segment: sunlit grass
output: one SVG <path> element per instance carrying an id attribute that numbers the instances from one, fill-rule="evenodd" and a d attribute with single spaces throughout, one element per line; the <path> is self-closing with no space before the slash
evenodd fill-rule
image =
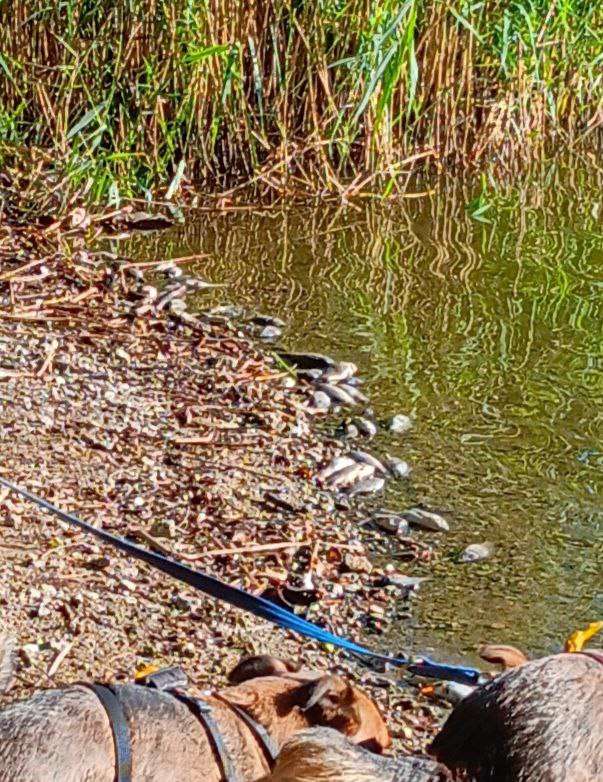
<path id="1" fill-rule="evenodd" d="M 0 0 L 0 145 L 38 147 L 49 151 L 72 189 L 83 189 L 91 200 L 143 195 L 192 181 L 216 193 L 253 181 L 266 194 L 312 194 L 328 192 L 347 198 L 361 191 L 388 194 L 406 189 L 409 171 L 426 164 L 438 170 L 494 164 L 504 171 L 542 155 L 548 142 L 559 145 L 595 140 L 601 119 L 603 87 L 603 10 L 591 0 L 488 0 L 481 2 L 430 0 L 258 0 L 247 3 L 206 0 L 67 0 L 54 2 Z"/>

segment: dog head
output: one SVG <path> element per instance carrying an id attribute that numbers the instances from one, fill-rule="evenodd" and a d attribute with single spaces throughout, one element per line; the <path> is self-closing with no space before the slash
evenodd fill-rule
<path id="1" fill-rule="evenodd" d="M 363 691 L 336 675 L 322 675 L 316 672 L 296 670 L 299 666 L 268 656 L 260 656 L 243 659 L 231 673 L 229 679 L 239 685 L 228 692 L 228 699 L 236 698 L 238 705 L 256 714 L 265 725 L 279 718 L 287 722 L 296 717 L 296 728 L 319 726 L 331 727 L 346 735 L 354 744 L 361 744 L 372 751 L 380 752 L 391 744 L 391 740 L 385 722 L 375 703 Z"/>

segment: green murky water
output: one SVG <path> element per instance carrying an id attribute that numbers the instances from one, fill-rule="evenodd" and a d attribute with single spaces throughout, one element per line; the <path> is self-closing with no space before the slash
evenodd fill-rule
<path id="1" fill-rule="evenodd" d="M 204 278 L 227 286 L 203 301 L 241 303 L 286 320 L 288 347 L 326 352 L 359 364 L 377 415 L 405 412 L 417 421 L 412 432 L 396 439 L 383 435 L 373 445 L 405 457 L 415 468 L 407 484 L 388 487 L 383 505 L 396 508 L 418 501 L 451 511 L 452 533 L 433 538 L 441 555 L 415 606 L 412 624 L 383 640 L 394 646 L 409 642 L 417 649 L 430 647 L 450 657 L 472 652 L 480 641 L 515 643 L 535 652 L 557 649 L 570 630 L 603 616 L 603 540 L 601 415 L 603 396 L 601 369 L 603 260 L 602 177 L 593 171 L 553 169 L 543 181 L 514 187 L 504 194 L 488 195 L 487 223 L 473 219 L 466 208 L 477 189 L 456 184 L 444 185 L 433 196 L 393 206 L 363 204 L 339 209 L 325 207 L 202 215 L 183 229 L 129 244 L 128 249 L 152 259 L 207 254 L 192 266 Z M 460 546 L 488 539 L 497 543 L 495 558 L 483 564 L 459 565 L 454 556 Z"/>

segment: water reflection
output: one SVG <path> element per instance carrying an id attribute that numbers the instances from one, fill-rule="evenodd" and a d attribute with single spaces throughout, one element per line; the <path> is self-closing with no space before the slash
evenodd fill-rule
<path id="1" fill-rule="evenodd" d="M 465 207 L 474 194 L 470 186 L 446 184 L 432 198 L 387 208 L 375 205 L 203 215 L 184 229 L 151 240 L 135 240 L 127 249 L 155 259 L 205 253 L 195 270 L 208 280 L 227 284 L 220 293 L 200 295 L 199 307 L 218 301 L 237 301 L 283 318 L 290 324 L 288 346 L 330 352 L 360 364 L 377 413 L 406 412 L 415 417 L 417 426 L 400 441 L 379 440 L 375 447 L 392 449 L 415 465 L 411 482 L 402 490 L 388 489 L 386 504 L 393 507 L 417 500 L 452 511 L 454 531 L 437 541 L 441 552 L 433 580 L 425 586 L 410 627 L 396 627 L 392 645 L 410 640 L 418 647 L 433 646 L 443 653 L 474 649 L 479 641 L 515 642 L 535 652 L 555 648 L 571 629 L 603 615 L 603 585 L 601 487 L 601 279 L 603 240 L 600 222 L 600 177 L 592 171 L 552 169 L 542 184 L 528 184 L 494 196 L 488 224 L 472 221 Z M 498 551 L 492 562 L 470 566 L 455 565 L 454 552 L 467 543 L 493 539 Z"/>

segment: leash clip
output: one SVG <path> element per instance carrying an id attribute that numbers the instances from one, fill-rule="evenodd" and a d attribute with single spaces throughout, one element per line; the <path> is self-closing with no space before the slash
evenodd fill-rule
<path id="1" fill-rule="evenodd" d="M 172 667 L 163 668 L 159 670 L 142 677 L 139 683 L 145 686 L 162 691 L 170 691 L 178 689 L 187 689 L 189 684 L 188 677 L 182 668 L 178 666 L 170 666 Z"/>

